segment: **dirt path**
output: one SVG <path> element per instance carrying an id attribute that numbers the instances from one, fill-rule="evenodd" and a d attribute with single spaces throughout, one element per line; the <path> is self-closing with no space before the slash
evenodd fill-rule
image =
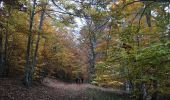
<path id="1" fill-rule="evenodd" d="M 101 91 L 107 92 L 111 92 L 119 94 L 126 93 L 125 91 L 113 89 L 111 88 L 105 88 L 99 87 L 89 84 L 77 84 L 73 83 L 71 84 L 62 82 L 51 78 L 45 78 L 43 84 L 46 86 L 51 87 L 55 89 L 61 89 L 67 91 L 71 90 L 74 91 L 81 91 L 85 90 L 89 88 L 94 89 Z"/>
<path id="2" fill-rule="evenodd" d="M 53 79 L 49 78 L 45 78 L 43 84 L 36 83 L 33 87 L 29 88 L 30 89 L 26 88 L 25 87 L 22 83 L 21 79 L 11 78 L 9 78 L 5 79 L 0 79 L 0 100 L 128 100 L 121 97 L 127 97 L 122 95 L 123 92 L 118 90 L 108 89 L 98 87 L 88 84 L 70 84 L 66 83 Z"/>
<path id="3" fill-rule="evenodd" d="M 119 90 L 109 88 L 105 88 L 99 87 L 89 84 L 79 84 L 71 83 L 73 84 L 67 83 L 66 83 L 50 78 L 45 78 L 43 84 L 46 86 L 54 89 L 60 97 L 61 100 L 123 100 L 127 100 L 126 95 L 123 94 L 126 94 L 126 92 Z M 123 97 L 121 96 L 125 96 Z M 125 97 L 125 99 L 123 98 Z"/>

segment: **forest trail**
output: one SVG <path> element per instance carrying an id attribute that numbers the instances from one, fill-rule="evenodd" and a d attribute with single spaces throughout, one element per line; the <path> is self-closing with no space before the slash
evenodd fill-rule
<path id="1" fill-rule="evenodd" d="M 74 84 L 76 83 L 69 84 L 71 83 L 66 83 L 50 78 L 45 78 L 42 84 L 37 83 L 35 84 L 30 88 L 29 89 L 24 86 L 21 81 L 21 79 L 11 78 L 8 78 L 4 79 L 0 79 L 0 100 L 128 100 L 127 97 L 128 96 L 125 96 L 123 91 L 111 89 L 107 89 L 95 86 L 88 84 Z"/>
<path id="2" fill-rule="evenodd" d="M 69 97 L 69 99 L 67 98 L 66 100 L 128 100 L 126 96 L 127 96 L 127 93 L 124 91 L 116 89 L 108 88 L 104 88 L 95 86 L 90 84 L 84 83 L 83 84 L 69 83 L 64 82 L 51 78 L 45 78 L 43 82 L 43 86 L 44 85 L 48 87 L 53 88 L 56 93 L 60 96 L 62 96 L 59 98 L 64 98 L 60 100 L 65 100 L 65 96 L 66 97 Z"/>
<path id="3" fill-rule="evenodd" d="M 105 92 L 112 92 L 118 94 L 122 95 L 120 94 L 124 93 L 126 94 L 126 92 L 122 90 L 115 89 L 109 88 L 104 88 L 95 86 L 90 84 L 85 83 L 81 84 L 83 83 L 79 84 L 73 83 L 68 83 L 62 82 L 58 80 L 50 78 L 45 78 L 43 82 L 44 85 L 48 87 L 51 87 L 57 90 L 59 89 L 60 90 L 71 91 L 69 90 L 74 91 L 84 91 L 89 88 L 94 89 Z"/>

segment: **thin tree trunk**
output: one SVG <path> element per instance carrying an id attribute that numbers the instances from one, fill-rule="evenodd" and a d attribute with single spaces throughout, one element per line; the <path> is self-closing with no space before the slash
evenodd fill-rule
<path id="1" fill-rule="evenodd" d="M 7 59 L 7 54 L 8 50 L 7 52 L 8 44 L 8 21 L 7 24 L 7 28 L 5 34 L 5 46 L 4 50 L 5 48 L 4 53 L 4 75 L 7 76 L 8 75 L 8 71 L 9 69 L 7 65 L 7 61 L 8 57 Z"/>
<path id="2" fill-rule="evenodd" d="M 148 10 L 145 15 L 146 19 L 146 22 L 148 26 L 149 27 L 153 26 L 151 24 L 151 9 L 149 7 Z M 144 2 L 145 7 L 147 5 L 149 4 L 146 2 Z"/>
<path id="3" fill-rule="evenodd" d="M 36 64 L 36 60 L 38 51 L 40 38 L 40 35 L 42 31 L 43 22 L 45 13 L 45 9 L 44 8 L 41 12 L 41 14 L 39 26 L 38 35 L 36 43 L 36 45 L 33 57 L 33 61 L 31 62 L 33 62 L 32 67 L 33 71 L 32 69 L 32 73 L 34 73 L 35 66 Z"/>
<path id="4" fill-rule="evenodd" d="M 27 44 L 26 59 L 26 63 L 25 67 L 24 71 L 25 69 L 24 76 L 24 84 L 28 87 L 30 87 L 32 79 L 31 70 L 32 70 L 31 67 L 30 54 L 31 44 L 32 34 L 33 22 L 35 13 L 36 1 L 36 0 L 33 1 L 33 6 L 30 16 L 30 23 L 29 21 L 30 24 L 29 29 L 28 40 Z"/>
<path id="5" fill-rule="evenodd" d="M 157 80 L 153 80 L 153 84 L 154 92 L 152 95 L 152 99 L 150 100 L 158 100 L 158 91 L 157 90 L 158 86 L 156 85 L 158 85 Z"/>
<path id="6" fill-rule="evenodd" d="M 3 64 L 3 40 L 2 29 L 0 32 L 0 76 L 4 75 L 3 74 L 3 69 L 4 71 Z"/>
<path id="7" fill-rule="evenodd" d="M 112 25 L 111 27 L 110 25 L 109 30 L 109 34 L 107 35 L 106 42 L 106 48 L 105 61 L 107 60 L 109 51 L 108 51 L 110 46 L 111 34 Z"/>
<path id="8" fill-rule="evenodd" d="M 151 10 L 148 10 L 150 11 L 146 13 L 146 19 L 148 27 L 149 27 L 153 26 L 151 24 Z"/>

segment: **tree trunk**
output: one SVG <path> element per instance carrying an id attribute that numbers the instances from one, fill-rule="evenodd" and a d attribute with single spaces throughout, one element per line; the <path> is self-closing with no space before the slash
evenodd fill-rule
<path id="1" fill-rule="evenodd" d="M 140 91 L 139 100 L 146 100 L 147 98 L 147 97 L 146 84 L 143 82 L 142 82 L 140 87 Z"/>
<path id="2" fill-rule="evenodd" d="M 4 75 L 7 76 L 9 71 L 9 69 L 7 65 L 8 62 L 7 61 L 8 58 L 7 57 L 8 55 L 7 54 L 8 50 L 7 52 L 8 46 L 8 21 L 7 23 L 7 28 L 5 34 L 5 45 L 4 50 L 5 48 L 4 53 Z"/>
<path id="3" fill-rule="evenodd" d="M 154 92 L 152 95 L 152 99 L 150 100 L 158 100 L 158 95 L 157 86 L 158 84 L 156 80 L 153 80 L 153 84 Z"/>
<path id="4" fill-rule="evenodd" d="M 148 27 L 149 27 L 153 26 L 151 24 L 151 9 L 150 11 L 146 13 L 146 19 Z"/>
<path id="5" fill-rule="evenodd" d="M 3 63 L 3 40 L 2 29 L 0 32 L 0 76 L 4 75 L 3 74 L 4 69 L 3 66 L 4 68 Z"/>
<path id="6" fill-rule="evenodd" d="M 151 9 L 149 7 L 148 10 L 145 15 L 146 19 L 146 22 L 148 26 L 149 27 L 153 26 L 151 24 Z M 145 7 L 147 5 L 149 4 L 146 2 L 144 2 Z"/>
<path id="7" fill-rule="evenodd" d="M 29 27 L 28 42 L 27 43 L 26 58 L 26 64 L 24 70 L 25 70 L 24 75 L 24 84 L 28 87 L 30 87 L 32 80 L 31 69 L 32 71 L 31 67 L 30 52 L 31 46 L 32 32 L 33 22 L 35 13 L 36 1 L 36 0 L 33 1 L 33 7 L 31 12 L 30 10 L 30 20 L 29 25 L 30 23 Z"/>
<path id="8" fill-rule="evenodd" d="M 92 82 L 94 78 L 95 70 L 95 55 L 96 57 L 95 53 L 96 39 L 95 35 L 94 34 L 90 34 L 90 39 L 89 37 L 90 42 L 89 55 L 88 60 L 89 58 L 89 82 Z"/>
<path id="9" fill-rule="evenodd" d="M 33 71 L 32 69 L 32 73 L 34 73 L 34 71 L 36 63 L 37 54 L 39 46 L 40 36 L 40 35 L 42 31 L 43 20 L 44 20 L 45 9 L 43 7 L 43 11 L 42 9 L 41 14 L 39 26 L 38 35 L 36 43 L 36 45 L 33 57 L 33 61 L 31 62 L 33 62 L 32 67 Z"/>

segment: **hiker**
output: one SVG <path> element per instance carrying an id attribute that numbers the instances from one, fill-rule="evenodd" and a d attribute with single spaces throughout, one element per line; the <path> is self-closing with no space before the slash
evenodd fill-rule
<path id="1" fill-rule="evenodd" d="M 82 84 L 84 82 L 84 78 L 82 77 L 80 77 L 80 80 Z"/>
<path id="2" fill-rule="evenodd" d="M 80 77 L 76 77 L 75 81 L 76 81 L 77 84 L 80 83 L 80 79 L 81 81 Z"/>

